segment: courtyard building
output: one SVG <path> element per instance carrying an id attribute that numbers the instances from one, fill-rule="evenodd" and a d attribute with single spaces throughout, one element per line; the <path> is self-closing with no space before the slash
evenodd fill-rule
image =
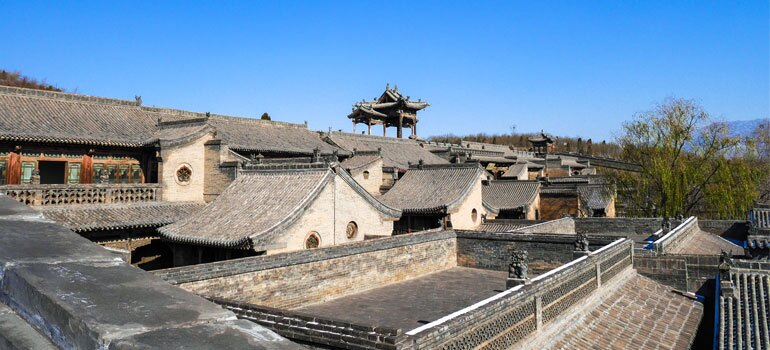
<path id="1" fill-rule="evenodd" d="M 317 248 L 391 235 L 393 231 L 393 224 L 401 215 L 401 211 L 378 201 L 336 163 L 315 162 L 317 163 L 253 164 L 245 167 L 222 194 L 195 214 L 159 229 L 162 238 L 172 245 L 174 266 L 178 266 L 223 260 L 247 256 Z"/>
<path id="2" fill-rule="evenodd" d="M 418 161 L 418 165 L 412 165 L 402 178 L 387 192 L 380 199 L 384 204 L 402 210 L 402 216 L 395 224 L 395 233 L 404 233 L 441 228 L 472 229 L 478 227 L 487 214 L 497 214 L 484 206 L 482 198 L 482 182 L 489 179 L 490 175 L 479 163 L 472 163 L 437 165 L 429 165 Z"/>

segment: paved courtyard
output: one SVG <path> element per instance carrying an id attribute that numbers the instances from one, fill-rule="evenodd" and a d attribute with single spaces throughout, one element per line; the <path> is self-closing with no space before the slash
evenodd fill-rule
<path id="1" fill-rule="evenodd" d="M 400 328 L 406 332 L 503 291 L 505 287 L 507 272 L 476 269 L 460 267 L 456 267 L 416 278 L 328 301 L 307 306 L 295 310 L 303 312 L 363 325 L 371 325 Z"/>

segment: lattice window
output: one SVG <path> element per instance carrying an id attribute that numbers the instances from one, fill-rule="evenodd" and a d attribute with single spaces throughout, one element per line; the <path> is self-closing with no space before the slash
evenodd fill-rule
<path id="1" fill-rule="evenodd" d="M 358 231 L 358 227 L 356 223 L 352 221 L 347 224 L 346 231 L 346 235 L 348 239 L 352 239 L 357 235 Z"/>
<path id="2" fill-rule="evenodd" d="M 185 184 L 190 182 L 192 173 L 192 171 L 188 166 L 184 165 L 177 170 L 176 175 L 178 182 Z"/>
<path id="3" fill-rule="evenodd" d="M 307 237 L 305 240 L 305 248 L 308 249 L 318 248 L 320 245 L 320 238 L 317 232 L 311 232 Z"/>

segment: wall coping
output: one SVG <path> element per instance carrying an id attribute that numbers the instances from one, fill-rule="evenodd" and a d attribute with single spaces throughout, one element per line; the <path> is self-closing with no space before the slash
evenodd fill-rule
<path id="1" fill-rule="evenodd" d="M 224 261 L 201 264 L 151 271 L 161 278 L 172 284 L 186 283 L 247 273 L 252 272 L 339 258 L 405 246 L 456 238 L 455 231 L 438 231 L 433 232 L 408 234 L 366 241 L 346 243 L 335 246 L 306 250 L 288 252 L 262 256 L 249 257 Z"/>
<path id="2" fill-rule="evenodd" d="M 427 330 L 432 329 L 460 316 L 481 308 L 486 305 L 522 290 L 526 286 L 530 286 L 533 284 L 525 284 L 516 286 L 460 310 L 452 313 L 432 322 L 406 332 L 407 336 L 415 336 Z M 557 268 L 547 272 L 544 274 L 536 277 L 531 280 L 532 283 L 539 282 L 538 285 L 549 281 L 557 280 L 553 276 L 565 271 L 589 259 L 589 256 L 594 257 L 598 256 L 611 249 L 620 245 L 625 242 L 631 242 L 625 238 L 621 238 L 591 253 L 587 256 L 583 256 Z M 534 287 L 529 287 L 528 290 L 534 290 Z"/>

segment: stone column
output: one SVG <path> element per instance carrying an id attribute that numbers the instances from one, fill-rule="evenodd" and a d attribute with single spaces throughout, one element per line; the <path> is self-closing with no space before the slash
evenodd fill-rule
<path id="1" fill-rule="evenodd" d="M 403 122 L 403 117 L 401 114 L 399 117 L 399 120 L 397 128 L 397 138 L 402 138 Z"/>
<path id="2" fill-rule="evenodd" d="M 384 122 L 383 125 L 383 137 L 384 137 L 388 136 L 386 134 L 387 126 L 387 122 Z"/>

